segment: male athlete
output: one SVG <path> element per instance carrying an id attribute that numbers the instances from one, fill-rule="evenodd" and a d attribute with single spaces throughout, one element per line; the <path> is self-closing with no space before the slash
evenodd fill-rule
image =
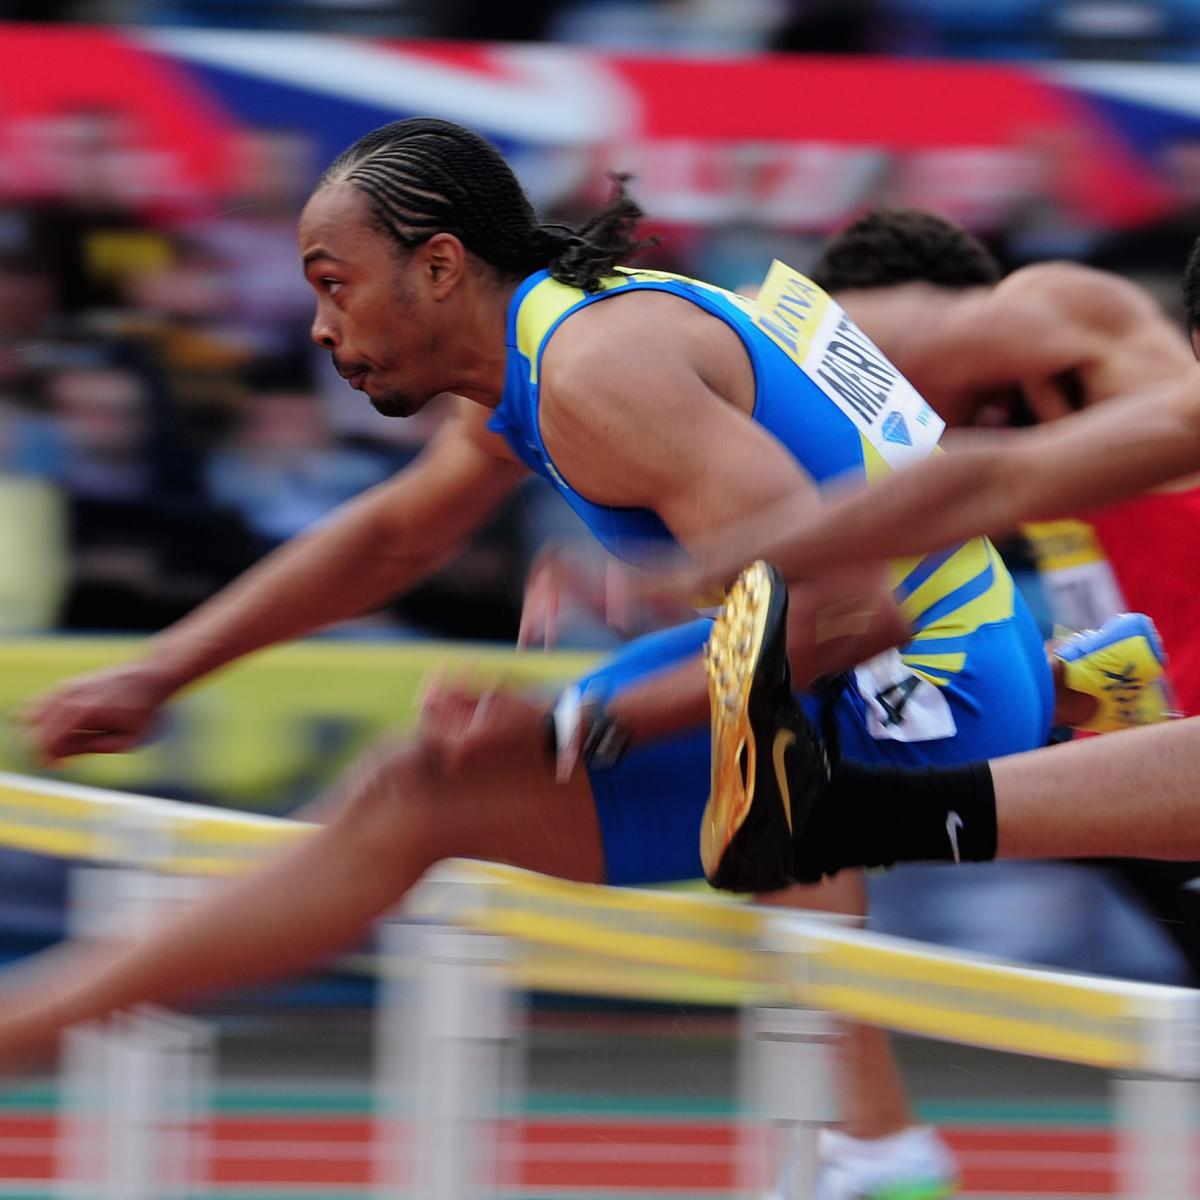
<path id="1" fill-rule="evenodd" d="M 950 427 L 1053 420 L 1068 411 L 1112 398 L 1111 388 L 1135 378 L 1138 352 L 1149 343 L 1159 351 L 1163 371 L 1189 367 L 1186 343 L 1173 323 L 1120 279 L 1115 281 L 1062 264 L 1040 265 L 1000 285 L 1002 271 L 986 248 L 953 222 L 918 210 L 888 209 L 867 213 L 828 242 L 811 273 L 904 374 L 922 374 L 925 396 Z M 829 1158 L 845 1166 L 868 1162 L 878 1177 L 905 1178 L 916 1161 L 947 1163 L 949 1154 L 930 1129 L 913 1128 L 904 1096 L 893 1073 L 881 1071 L 872 1099 L 880 1135 L 865 1141 L 842 1131 Z M 1196 895 L 1180 886 L 1200 872 L 1198 864 L 1115 860 L 1109 869 L 1143 899 L 1189 960 L 1200 971 L 1200 929 L 1190 926 L 1196 912 Z M 1052 614 L 1070 629 L 1098 624 L 1126 608 L 1111 570 L 1125 584 L 1124 562 L 1072 562 L 1068 588 L 1049 591 L 1050 599 L 1070 601 Z M 1030 293 L 1058 287 L 1068 312 L 1059 322 L 1060 358 L 1048 364 L 1042 344 L 1008 343 L 1003 314 Z M 1185 672 L 1196 664 L 1187 650 L 1200 646 L 1183 611 L 1158 601 L 1171 594 L 1172 573 L 1165 563 L 1147 573 L 1138 561 L 1128 582 L 1138 597 L 1132 606 L 1168 620 L 1164 640 Z M 1112 655 L 1135 647 L 1143 682 L 1157 675 L 1162 665 L 1150 653 L 1152 642 L 1128 637 L 1144 626 L 1143 617 L 1119 616 L 1105 630 Z M 1118 550 L 1137 545 L 1142 557 L 1163 551 L 1153 534 L 1119 539 L 1122 513 L 1107 514 L 1103 532 L 1115 538 Z M 933 365 L 948 338 L 972 340 L 971 353 L 961 356 L 950 379 L 940 379 Z M 1140 503 L 1128 522 L 1141 518 L 1144 503 L 1152 503 L 1159 518 L 1181 505 L 1180 521 L 1190 514 L 1190 498 L 1175 491 Z M 1095 341 L 1091 330 L 1098 311 L 1108 311 L 1109 334 L 1102 343 L 1106 372 L 1089 368 Z M 1162 712 L 1163 692 L 1148 688 L 1136 697 L 1143 719 Z M 1099 285 L 1103 307 L 1090 303 L 1081 311 L 1068 298 L 1075 276 L 1093 298 Z M 1105 724 L 1086 708 L 1076 708 L 1075 724 Z M 1058 661 L 1059 672 L 1076 672 L 1078 663 Z M 1021 386 L 1033 378 L 1030 400 Z M 849 1036 L 865 1040 L 870 1035 L 856 1029 Z M 1125 315 L 1119 324 L 1110 318 L 1114 311 Z M 1065 369 L 1073 349 L 1079 360 Z"/>
<path id="2" fill-rule="evenodd" d="M 901 372 L 922 379 L 923 393 L 950 425 L 1009 421 L 1012 409 L 1036 406 L 1035 419 L 1051 420 L 1082 405 L 1103 402 L 1144 375 L 1193 369 L 1184 341 L 1163 314 L 1127 283 L 1060 263 L 1029 269 L 999 285 L 1000 271 L 986 249 L 950 221 L 911 209 L 871 212 L 830 242 L 812 273 Z M 876 1060 L 869 1141 L 842 1136 L 837 1143 L 841 1159 L 871 1161 L 882 1172 L 882 1156 L 936 1158 L 929 1131 L 905 1130 L 909 1112 L 894 1072 L 880 1071 Z M 942 631 L 935 645 L 921 633 L 899 653 L 854 672 L 859 685 L 868 671 L 886 685 L 874 693 L 894 712 L 903 710 L 918 686 L 940 681 L 939 666 L 962 648 Z M 1136 653 L 1139 676 L 1130 689 L 1112 693 L 1109 713 L 1075 707 L 1073 723 L 1113 728 L 1130 692 L 1162 671 L 1152 640 L 1138 635 L 1142 619 L 1127 616 L 1110 627 L 1111 654 Z M 854 402 L 871 407 L 886 393 L 887 377 L 861 380 L 845 370 L 843 358 L 830 357 L 818 368 Z M 1044 322 L 1047 293 L 1061 309 L 1055 345 L 1034 341 L 1025 320 L 1031 295 L 1043 297 L 1033 314 Z M 879 1060 L 882 1052 L 869 1031 L 857 1027 L 850 1034 L 867 1059 Z M 814 306 L 793 322 L 800 329 L 829 319 Z M 1155 864 L 1153 899 L 1171 890 L 1157 875 L 1174 869 Z M 777 742 L 759 746 L 759 762 L 773 764 Z M 1059 660 L 1057 669 L 1072 678 L 1081 664 Z M 742 770 L 737 761 L 721 763 L 720 771 Z M 711 838 L 720 826 L 709 820 L 704 831 Z M 858 746 L 847 749 L 847 758 L 863 758 Z M 935 366 L 942 361 L 951 365 L 940 375 Z M 1108 665 L 1124 668 L 1124 656 Z"/>
<path id="3" fill-rule="evenodd" d="M 789 671 L 780 650 L 787 599 L 775 568 L 752 566 L 713 636 L 711 682 L 715 699 L 714 792 L 706 819 L 716 825 L 713 859 L 717 869 L 733 863 L 741 888 L 786 869 L 804 881 L 854 866 L 920 861 L 1063 857 L 1195 858 L 1200 850 L 1200 812 L 1194 782 L 1200 769 L 1200 720 L 1193 719 L 944 772 L 905 773 L 826 761 L 784 685 Z M 847 561 L 928 553 L 981 530 L 1002 531 L 1025 521 L 1071 514 L 1187 476 L 1200 465 L 1200 373 L 1157 335 L 1158 315 L 1140 330 L 1141 293 L 1113 278 L 1077 267 L 1028 268 L 1042 274 L 1048 286 L 1031 297 L 1047 330 L 1068 329 L 1056 341 L 1076 349 L 1049 361 L 1084 380 L 1140 363 L 1148 370 L 1149 386 L 1061 421 L 980 441 L 890 479 L 878 490 L 828 503 L 814 523 L 785 537 L 762 517 L 738 530 L 742 545 L 770 555 L 790 579 L 813 576 Z M 762 758 L 781 730 L 799 747 L 803 765 L 786 771 L 793 809 L 791 831 L 775 813 L 783 781 Z M 1184 271 L 1184 302 L 1193 348 L 1200 352 L 1200 241 Z M 718 576 L 734 552 L 729 545 L 705 561 Z M 1019 363 L 1025 350 L 1012 314 L 1010 354 Z M 1108 347 L 1127 341 L 1129 350 L 1107 365 Z M 754 768 L 742 776 L 738 765 L 752 759 Z"/>
<path id="4" fill-rule="evenodd" d="M 401 121 L 363 137 L 329 168 L 301 215 L 299 241 L 307 278 L 318 299 L 312 334 L 344 377 L 386 415 L 409 416 L 443 391 L 466 398 L 462 411 L 409 470 L 345 507 L 339 516 L 280 550 L 185 620 L 152 640 L 140 661 L 66 684 L 30 709 L 28 732 L 46 759 L 133 746 L 174 692 L 240 655 L 372 608 L 439 565 L 529 469 L 550 479 L 608 548 L 629 557 L 670 540 L 698 547 L 710 530 L 784 502 L 790 523 L 810 521 L 819 505 L 817 483 L 849 472 L 872 481 L 933 451 L 942 423 L 848 320 L 821 346 L 852 375 L 889 378 L 893 408 L 866 416 L 816 376 L 789 328 L 791 309 L 813 290 L 798 274 L 777 268 L 758 304 L 677 276 L 615 269 L 632 251 L 636 209 L 622 194 L 577 233 L 538 224 L 519 185 L 497 152 L 471 132 L 442 121 Z M 696 832 L 709 788 L 709 723 L 638 742 L 620 757 L 605 706 L 654 671 L 699 654 L 711 624 L 700 621 L 636 642 L 565 695 L 552 726 L 558 754 L 548 758 L 543 707 L 518 697 L 443 689 L 427 699 L 416 744 L 379 749 L 344 776 L 327 826 L 288 853 L 122 953 L 75 948 L 10 996 L 0 1023 L 0 1052 L 43 1040 L 67 1024 L 137 1000 L 164 999 L 291 970 L 352 941 L 370 920 L 393 905 L 432 863 L 449 856 L 482 857 L 575 879 L 619 884 L 699 876 Z M 880 761 L 926 763 L 1017 752 L 1043 743 L 1051 719 L 1052 684 L 1035 630 L 990 544 L 972 538 L 951 563 L 936 556 L 906 563 L 871 588 L 871 618 L 821 641 L 820 670 L 839 671 L 917 632 L 955 638 L 960 649 L 938 661 L 943 683 L 908 697 L 902 717 L 876 738 L 866 700 L 855 690 L 809 702 Z M 591 707 L 585 725 L 571 699 L 583 692 Z"/>

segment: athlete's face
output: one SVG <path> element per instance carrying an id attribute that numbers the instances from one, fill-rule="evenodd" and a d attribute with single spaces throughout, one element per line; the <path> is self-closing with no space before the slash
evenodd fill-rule
<path id="1" fill-rule="evenodd" d="M 302 212 L 299 225 L 299 244 L 306 276 L 318 299 L 311 334 L 315 344 L 331 353 L 336 369 L 354 388 L 364 391 L 376 409 L 387 416 L 411 416 L 447 387 L 435 377 L 441 357 L 438 323 L 445 318 L 431 294 L 430 242 L 408 252 L 371 223 L 368 201 L 352 184 L 334 183 L 315 191 Z"/>

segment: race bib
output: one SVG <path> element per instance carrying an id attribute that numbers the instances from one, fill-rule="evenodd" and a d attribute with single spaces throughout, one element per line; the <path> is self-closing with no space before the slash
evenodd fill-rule
<path id="1" fill-rule="evenodd" d="M 942 690 L 915 673 L 905 664 L 897 650 L 888 650 L 854 669 L 856 687 L 865 704 L 868 732 L 878 740 L 892 740 L 908 743 L 953 738 L 957 732 L 953 714 Z"/>
<path id="2" fill-rule="evenodd" d="M 1091 526 L 1083 521 L 1070 520 L 1024 524 L 1022 531 L 1032 550 L 1055 624 L 1069 630 L 1076 631 L 1099 627 L 1112 616 L 1125 610 L 1126 606 L 1120 587 Z"/>
<path id="3" fill-rule="evenodd" d="M 927 457 L 937 444 L 945 424 L 883 354 L 830 297 L 807 278 L 777 260 L 772 265 L 758 297 L 757 326 L 791 358 L 852 423 L 891 468 L 895 471 Z"/>

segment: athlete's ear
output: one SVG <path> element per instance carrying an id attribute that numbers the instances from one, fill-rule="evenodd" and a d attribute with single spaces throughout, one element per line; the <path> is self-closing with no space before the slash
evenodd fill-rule
<path id="1" fill-rule="evenodd" d="M 450 233 L 440 232 L 432 237 L 420 247 L 422 256 L 425 276 L 430 286 L 434 300 L 444 299 L 452 293 L 467 271 L 467 257 L 465 248 L 459 238 Z"/>

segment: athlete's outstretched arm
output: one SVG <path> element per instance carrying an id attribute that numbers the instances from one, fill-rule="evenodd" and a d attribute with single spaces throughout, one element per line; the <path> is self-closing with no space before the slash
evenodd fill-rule
<path id="1" fill-rule="evenodd" d="M 1046 519 L 1077 513 L 1180 477 L 1200 468 L 1200 370 L 1192 368 L 1172 379 L 1051 424 L 1021 430 L 982 434 L 950 453 L 935 456 L 873 486 L 831 500 L 814 519 L 801 525 L 788 521 L 786 504 L 771 505 L 745 523 L 731 525 L 702 545 L 691 547 L 705 580 L 726 581 L 751 559 L 768 558 L 790 579 L 800 579 L 834 565 L 928 553 L 975 535 L 1007 533 L 1023 521 Z"/>
<path id="2" fill-rule="evenodd" d="M 143 737 L 158 706 L 181 688 L 224 664 L 264 647 L 372 610 L 431 571 L 458 549 L 464 537 L 480 524 L 523 474 L 523 467 L 495 453 L 473 405 L 450 420 L 411 467 L 342 507 L 331 519 L 280 548 L 177 624 L 148 642 L 144 655 L 132 664 L 67 682 L 30 706 L 25 716 L 29 737 L 40 754 L 50 761 L 80 753 L 126 750 Z"/>

